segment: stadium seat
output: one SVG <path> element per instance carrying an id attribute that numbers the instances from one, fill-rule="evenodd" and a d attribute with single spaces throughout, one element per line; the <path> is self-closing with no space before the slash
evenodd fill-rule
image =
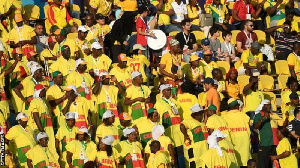
<path id="1" fill-rule="evenodd" d="M 242 91 L 244 87 L 248 84 L 249 84 L 249 80 L 250 76 L 246 75 L 239 75 L 237 78 L 237 80 L 241 87 L 240 86 L 241 90 Z"/>
<path id="2" fill-rule="evenodd" d="M 236 61 L 234 64 L 235 69 L 239 70 L 238 69 L 242 66 L 242 61 Z"/>
<path id="3" fill-rule="evenodd" d="M 219 69 L 221 69 L 224 79 L 226 78 L 226 75 L 230 68 L 230 64 L 228 62 L 224 61 L 217 61 L 217 66 L 218 64 Z"/>
<path id="4" fill-rule="evenodd" d="M 173 31 L 169 33 L 169 36 L 175 37 L 180 31 Z"/>
<path id="5" fill-rule="evenodd" d="M 264 31 L 260 30 L 255 30 L 253 31 L 257 34 L 258 40 L 258 42 L 261 44 L 265 44 L 266 42 L 266 35 Z"/>
<path id="6" fill-rule="evenodd" d="M 268 99 L 271 103 L 272 109 L 272 111 L 277 111 L 276 100 L 276 95 L 272 92 L 263 92 L 264 98 L 264 99 Z"/>
<path id="7" fill-rule="evenodd" d="M 287 88 L 286 83 L 288 79 L 289 75 L 279 75 L 277 79 L 278 79 L 278 81 L 279 89 L 283 90 L 283 89 Z"/>
<path id="8" fill-rule="evenodd" d="M 198 45 L 201 45 L 201 40 L 207 37 L 205 36 L 204 32 L 200 31 L 193 31 L 192 33 L 194 34 Z"/>
<path id="9" fill-rule="evenodd" d="M 239 30 L 233 30 L 231 31 L 232 35 L 231 43 L 235 46 L 236 44 L 236 37 L 239 32 L 242 32 Z"/>
<path id="10" fill-rule="evenodd" d="M 279 75 L 283 74 L 291 76 L 290 75 L 290 73 L 287 61 L 285 60 L 279 60 L 275 62 L 275 64 L 276 74 Z"/>
<path id="11" fill-rule="evenodd" d="M 271 66 L 270 62 L 266 61 L 263 61 L 263 62 L 267 68 L 267 73 L 270 74 L 271 74 Z"/>
<path id="12" fill-rule="evenodd" d="M 219 30 L 220 34 L 220 35 L 217 39 L 221 40 L 220 41 L 221 44 L 224 40 L 222 36 L 222 32 L 220 31 Z"/>
<path id="13" fill-rule="evenodd" d="M 259 90 L 268 89 L 274 89 L 274 78 L 272 76 L 266 75 L 260 75 L 258 78 L 258 88 Z"/>

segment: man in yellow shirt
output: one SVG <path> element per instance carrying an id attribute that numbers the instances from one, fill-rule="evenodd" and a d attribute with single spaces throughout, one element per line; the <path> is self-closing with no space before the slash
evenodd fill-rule
<path id="1" fill-rule="evenodd" d="M 39 55 L 40 62 L 43 64 L 45 64 L 45 59 L 47 60 L 48 64 L 48 66 L 51 66 L 53 62 L 57 60 L 57 55 L 55 55 L 53 50 L 56 43 L 55 39 L 51 36 L 49 36 L 48 41 L 48 47 L 43 49 Z"/>
<path id="2" fill-rule="evenodd" d="M 147 166 L 149 168 L 166 168 L 170 167 L 170 161 L 166 155 L 164 155 L 166 154 L 159 149 L 161 149 L 161 145 L 159 141 L 155 140 L 156 141 L 152 141 L 150 145 L 151 154 L 149 158 L 149 160 Z"/>
<path id="3" fill-rule="evenodd" d="M 89 3 L 91 11 L 91 13 L 95 16 L 96 14 L 100 14 L 104 16 L 109 16 L 110 12 L 111 14 L 111 10 L 112 2 L 114 1 L 108 0 L 90 0 Z"/>
<path id="4" fill-rule="evenodd" d="M 263 56 L 261 52 L 260 51 L 260 44 L 256 41 L 255 41 L 251 43 L 251 48 L 244 51 L 243 52 L 241 56 L 241 60 L 243 64 L 244 69 L 247 70 L 244 72 L 248 75 L 249 75 L 251 70 L 254 69 L 256 69 L 261 70 L 261 69 L 264 64 L 262 64 L 263 60 Z"/>
<path id="5" fill-rule="evenodd" d="M 72 17 L 70 15 L 65 6 L 65 5 L 62 4 L 62 1 L 58 0 L 54 0 L 50 7 L 49 6 L 48 14 L 47 12 L 48 17 L 46 17 L 48 22 L 49 22 L 51 26 L 56 25 L 61 29 L 69 25 L 71 25 L 75 24 Z"/>
<path id="6" fill-rule="evenodd" d="M 285 18 L 280 20 L 277 22 L 277 26 L 279 26 L 283 25 L 285 21 L 291 21 L 291 29 L 292 27 L 291 31 L 296 31 L 298 34 L 300 31 L 298 23 L 300 21 L 295 20 L 294 17 L 294 13 L 293 9 L 288 9 L 287 11 L 286 9 Z M 280 31 L 278 32 L 283 32 L 283 29 L 281 28 L 276 30 Z"/>
<path id="7" fill-rule="evenodd" d="M 175 14 L 173 8 L 171 4 L 172 3 L 168 1 L 170 0 L 164 0 L 164 2 L 161 10 L 159 11 L 158 9 L 157 14 L 159 14 L 158 23 L 160 29 L 167 33 L 169 33 L 173 31 L 180 31 L 182 30 L 178 27 L 172 24 L 171 23 L 171 18 L 169 18 Z"/>
<path id="8" fill-rule="evenodd" d="M 212 78 L 212 71 L 214 68 L 218 68 L 218 66 L 216 62 L 214 61 L 212 61 L 212 53 L 210 49 L 208 49 L 203 52 L 203 61 L 202 59 L 199 63 L 199 66 L 202 66 L 204 71 L 203 75 L 204 75 L 205 78 L 209 78 L 208 77 Z"/>
<path id="9" fill-rule="evenodd" d="M 76 38 L 76 45 L 77 45 L 80 57 L 81 58 L 86 58 L 86 56 L 90 55 L 90 51 L 89 47 L 90 48 L 88 44 L 86 39 L 88 32 L 88 30 L 83 26 L 79 26 L 78 29 L 78 34 Z"/>
<path id="10" fill-rule="evenodd" d="M 111 65 L 112 61 L 109 57 L 102 52 L 102 48 L 104 48 L 97 42 L 93 42 L 92 46 L 91 44 L 92 54 L 86 57 L 85 59 L 87 63 L 87 69 L 90 75 L 94 78 L 96 82 L 99 81 L 99 76 L 101 72 L 108 72 L 109 69 Z"/>
<path id="11" fill-rule="evenodd" d="M 78 48 L 75 41 L 71 39 L 66 38 L 66 34 L 65 30 L 61 29 L 57 29 L 54 33 L 55 34 L 55 38 L 57 42 L 54 47 L 53 52 L 54 50 L 54 53 L 57 57 L 62 56 L 62 52 L 61 47 L 65 45 L 69 46 L 70 50 L 70 54 L 71 58 L 75 60 L 79 58 L 80 54 L 79 56 Z"/>
<path id="12" fill-rule="evenodd" d="M 88 33 L 86 39 L 88 43 L 88 44 L 92 44 L 94 42 L 99 42 L 103 47 L 102 39 L 100 39 L 99 34 L 99 30 L 97 26 L 95 25 L 94 24 L 95 19 L 93 18 L 95 18 L 93 14 L 87 14 L 85 17 L 86 24 L 85 27 L 88 31 Z"/>
<path id="13" fill-rule="evenodd" d="M 300 57 L 300 44 L 298 43 L 294 43 L 293 50 L 295 51 L 291 53 L 288 55 L 287 61 L 292 78 L 293 76 L 296 79 L 300 80 L 300 62 L 298 58 L 299 55 Z"/>

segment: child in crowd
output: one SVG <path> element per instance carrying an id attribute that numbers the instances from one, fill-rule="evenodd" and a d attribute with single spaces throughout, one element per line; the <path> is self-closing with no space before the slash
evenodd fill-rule
<path id="1" fill-rule="evenodd" d="M 231 44 L 232 33 L 229 31 L 225 30 L 222 34 L 224 41 L 225 42 L 221 43 L 221 53 L 224 53 L 225 61 L 229 63 L 233 61 L 237 61 L 238 57 L 235 57 L 235 49 L 232 43 Z"/>
<path id="2" fill-rule="evenodd" d="M 219 39 L 217 39 L 220 35 L 220 34 L 219 30 L 215 27 L 214 27 L 210 28 L 210 30 L 211 38 L 209 38 L 210 44 L 210 48 L 213 54 L 213 58 L 215 58 L 217 60 L 224 60 L 224 56 L 221 52 L 221 44 Z"/>

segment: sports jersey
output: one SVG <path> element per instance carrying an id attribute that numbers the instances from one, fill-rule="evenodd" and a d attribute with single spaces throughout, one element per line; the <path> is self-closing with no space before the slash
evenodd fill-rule
<path id="1" fill-rule="evenodd" d="M 237 83 L 235 84 L 233 84 L 227 81 L 225 81 L 226 90 L 230 98 L 231 97 L 236 99 L 240 99 L 239 94 L 243 93 L 242 92 L 242 88 L 241 85 Z"/>
<path id="2" fill-rule="evenodd" d="M 109 74 L 112 75 L 114 75 L 117 79 L 118 82 L 126 89 L 130 86 L 132 85 L 131 72 L 132 74 L 132 68 L 128 66 L 125 69 L 121 69 L 121 68 L 117 66 L 111 69 Z"/>
<path id="3" fill-rule="evenodd" d="M 136 11 L 137 9 L 137 1 L 135 0 L 125 0 L 120 2 L 121 10 L 124 11 Z"/>
<path id="4" fill-rule="evenodd" d="M 85 39 L 87 40 L 88 44 L 92 44 L 94 42 L 98 41 L 99 39 L 98 40 L 99 32 L 99 27 L 98 27 L 95 25 L 94 25 L 90 27 L 89 27 L 86 25 L 84 25 L 87 30 L 88 28 L 88 33 Z"/>
<path id="5" fill-rule="evenodd" d="M 115 147 L 115 149 L 119 152 L 119 156 L 120 160 L 126 160 L 127 164 L 126 165 L 125 164 L 126 168 L 144 168 L 145 166 L 142 154 L 142 150 L 143 150 L 141 143 L 137 141 L 131 143 L 127 140 L 126 140 L 119 142 Z"/>
<path id="6" fill-rule="evenodd" d="M 212 74 L 211 73 L 214 68 L 218 68 L 218 64 L 217 66 L 216 62 L 212 61 L 210 63 L 206 63 L 204 60 L 200 60 L 202 61 L 199 61 L 199 65 L 203 67 L 204 72 L 203 74 L 205 78 L 210 77 L 212 78 Z"/>
<path id="7" fill-rule="evenodd" d="M 293 92 L 291 90 L 287 89 L 286 90 L 282 90 L 281 95 L 281 100 L 282 102 L 281 109 L 285 109 L 284 108 L 286 104 L 286 103 L 290 102 L 290 100 L 289 95 Z M 299 95 L 300 95 L 300 92 L 298 91 L 295 92 Z"/>
<path id="8" fill-rule="evenodd" d="M 214 130 L 218 129 L 224 134 L 229 135 L 229 132 L 227 124 L 225 120 L 221 117 L 215 114 L 214 114 L 208 118 L 207 121 L 206 125 L 208 129 L 214 129 Z M 227 140 L 231 141 L 230 136 L 226 136 Z"/>
<path id="9" fill-rule="evenodd" d="M 35 146 L 26 153 L 27 158 L 32 160 L 32 165 L 35 167 L 47 167 L 51 166 L 54 168 L 59 168 L 60 166 L 58 162 L 59 157 L 55 150 L 55 148 L 47 147 L 43 147 L 39 144 Z"/>
<path id="10" fill-rule="evenodd" d="M 96 154 L 96 160 L 97 166 L 101 167 L 110 168 L 116 168 L 116 159 L 117 159 L 115 155 L 114 157 L 113 153 L 111 156 L 107 156 L 107 152 L 105 151 L 98 151 Z"/>
<path id="11" fill-rule="evenodd" d="M 294 111 L 296 107 L 294 107 L 290 105 L 284 105 L 284 108 L 282 110 L 282 117 L 284 121 L 286 117 L 285 114 L 287 111 L 289 114 L 289 122 L 290 122 L 295 118 L 294 113 Z"/>
<path id="12" fill-rule="evenodd" d="M 146 75 L 145 71 L 145 67 L 149 67 L 150 66 L 150 62 L 144 55 L 140 55 L 140 54 L 138 55 L 133 55 L 133 57 L 129 59 L 128 60 L 128 64 L 133 70 L 134 71 L 138 71 L 142 74 L 143 80 L 143 82 L 147 82 L 148 81 L 148 77 Z"/>
<path id="13" fill-rule="evenodd" d="M 108 135 L 112 135 L 114 138 L 113 146 L 120 142 L 120 137 L 119 132 L 116 126 L 113 125 L 109 126 L 104 125 L 104 123 L 103 123 L 97 127 L 96 134 L 96 140 L 97 144 L 99 142 L 99 138 L 102 138 Z"/>
<path id="14" fill-rule="evenodd" d="M 196 163 L 196 167 L 201 167 L 202 164 L 200 160 L 201 155 L 208 149 L 207 141 L 206 140 L 208 136 L 208 133 L 205 125 L 202 123 L 192 118 L 187 119 L 183 120 L 182 124 L 185 126 L 188 135 L 191 140 L 191 144 L 189 144 L 186 142 L 185 141 L 184 148 L 184 155 L 187 160 L 189 163 L 194 161 Z M 191 150 L 193 153 L 194 158 L 190 156 Z"/>
<path id="15" fill-rule="evenodd" d="M 72 39 L 70 39 L 66 38 L 66 39 L 61 42 L 62 43 L 57 43 L 54 45 L 53 52 L 56 56 L 62 57 L 61 49 L 60 48 L 65 45 L 69 46 L 70 50 L 70 59 L 74 59 L 75 61 L 75 52 L 79 51 L 78 50 L 78 48 L 75 41 Z"/>
<path id="16" fill-rule="evenodd" d="M 255 111 L 258 106 L 261 102 L 263 99 L 264 101 L 264 96 L 262 92 L 260 91 L 256 91 L 248 90 L 246 94 L 244 94 L 245 98 L 244 96 L 244 105 L 243 112 Z"/>
<path id="17" fill-rule="evenodd" d="M 62 57 L 58 57 L 57 61 L 54 62 L 49 68 L 49 72 L 52 73 L 56 71 L 60 71 L 63 75 L 64 76 L 64 80 L 66 80 L 66 76 L 72 72 L 73 71 L 75 71 L 75 61 L 72 59 L 67 60 L 61 56 Z"/>
<path id="18" fill-rule="evenodd" d="M 203 154 L 200 158 L 202 165 L 201 167 L 218 168 L 216 167 L 225 168 L 230 167 L 227 164 L 226 159 L 226 157 L 223 150 L 223 157 L 220 156 L 217 151 L 216 148 L 211 148 L 209 149 L 203 153 Z"/>
<path id="19" fill-rule="evenodd" d="M 218 143 L 220 147 L 223 151 L 223 153 L 227 153 L 223 156 L 225 156 L 225 159 L 227 163 L 227 165 L 231 165 L 228 167 L 233 168 L 237 168 L 241 167 L 239 166 L 235 155 L 235 151 L 233 146 L 231 142 L 226 139 L 228 139 L 226 136 L 226 138 L 218 142 Z"/>
<path id="20" fill-rule="evenodd" d="M 77 36 L 76 39 L 76 45 L 78 49 L 80 57 L 82 58 L 86 58 L 87 55 L 86 54 L 84 51 L 84 49 L 89 49 L 90 47 L 90 46 L 87 41 L 88 40 L 83 39 L 85 40 L 80 40 Z"/>
<path id="21" fill-rule="evenodd" d="M 39 55 L 40 61 L 43 61 L 43 63 L 45 59 L 44 58 L 44 57 L 49 58 L 53 57 L 54 55 L 55 57 L 54 53 L 55 52 L 50 49 L 46 48 L 44 48 Z M 54 61 L 53 60 L 49 60 L 48 58 L 48 65 L 51 65 Z"/>
<path id="22" fill-rule="evenodd" d="M 291 153 L 290 154 L 289 156 L 282 159 L 279 159 L 280 167 L 285 168 L 292 168 L 297 167 L 297 158 L 296 158 L 294 153 L 292 151 L 290 143 L 288 139 L 284 137 L 280 142 L 279 140 L 279 143 L 277 147 L 276 148 L 277 155 L 281 155 L 283 153 L 287 151 Z"/>
<path id="23" fill-rule="evenodd" d="M 199 18 L 199 12 L 201 9 L 200 7 L 196 8 L 198 7 L 191 6 L 190 4 L 186 6 L 187 10 L 187 13 L 189 18 L 196 18 L 198 15 L 198 18 L 191 21 L 191 24 L 194 25 L 199 26 L 200 21 Z"/>
<path id="24" fill-rule="evenodd" d="M 228 14 L 228 10 L 226 6 L 221 4 L 220 4 L 218 8 L 217 8 L 215 4 L 212 4 L 208 5 L 205 9 L 206 13 L 212 14 L 213 18 L 213 21 L 216 22 L 220 23 L 224 24 L 223 23 L 226 19 L 226 14 Z"/>
<path id="25" fill-rule="evenodd" d="M 145 102 L 139 102 L 139 101 L 134 103 L 128 107 L 129 111 L 129 115 L 131 115 L 132 119 L 134 124 L 138 124 L 142 119 L 147 117 L 147 110 Z M 126 91 L 126 96 L 124 97 L 131 99 L 131 100 L 135 99 L 139 97 L 142 97 L 146 99 L 150 97 L 151 91 L 147 86 L 143 85 L 140 86 L 140 87 L 133 85 L 131 85 Z"/>
<path id="26" fill-rule="evenodd" d="M 20 41 L 31 40 L 32 37 L 36 36 L 34 29 L 35 28 L 33 28 L 29 26 L 24 24 L 23 26 L 19 27 L 17 27 L 17 26 L 10 31 L 9 41 L 13 41 L 14 43 L 18 43 Z"/>
<path id="27" fill-rule="evenodd" d="M 20 125 L 16 125 L 9 129 L 9 130 L 5 136 L 5 138 L 11 141 L 13 139 L 16 145 L 16 153 L 18 157 L 18 161 L 23 165 L 27 165 L 27 158 L 26 154 L 30 149 L 34 147 L 36 143 L 34 139 L 34 133 L 32 129 L 28 126 L 25 128 L 24 128 Z"/>
<path id="28" fill-rule="evenodd" d="M 241 56 L 242 65 L 244 63 L 248 63 L 250 67 L 251 66 L 257 66 L 257 65 L 259 62 L 263 62 L 263 56 L 261 52 L 257 53 L 259 54 L 253 55 L 250 49 L 248 49 L 244 51 L 243 52 Z"/>
<path id="29" fill-rule="evenodd" d="M 166 168 L 170 167 L 170 162 L 167 156 L 161 151 L 157 151 L 155 154 L 151 153 L 148 161 L 147 168 Z"/>
<path id="30" fill-rule="evenodd" d="M 171 23 L 171 19 L 169 15 L 162 13 L 160 15 L 159 13 L 158 24 L 159 25 L 163 25 L 161 24 L 166 25 L 170 25 Z M 167 2 L 163 4 L 162 11 L 167 12 L 171 10 L 172 9 L 173 9 L 171 4 L 168 2 Z"/>
<path id="31" fill-rule="evenodd" d="M 298 80 L 300 80 L 300 72 L 299 74 L 300 70 L 300 63 L 299 59 L 296 54 L 292 52 L 292 53 L 289 54 L 287 60 L 287 62 L 289 67 L 293 67 L 293 68 Z"/>
<path id="32" fill-rule="evenodd" d="M 260 141 L 260 146 L 267 146 L 278 145 L 277 130 L 278 126 L 282 126 L 284 120 L 281 118 L 275 113 L 270 113 L 270 118 L 264 120 L 261 125 L 259 129 Z M 255 115 L 253 123 L 254 125 L 260 121 L 265 114 L 262 110 L 261 112 Z"/>
<path id="33" fill-rule="evenodd" d="M 165 69 L 165 71 L 171 74 L 177 74 L 177 72 L 172 72 L 172 67 L 173 65 L 178 66 L 182 65 L 181 64 L 181 55 L 179 55 L 179 54 L 175 56 L 173 55 L 169 52 L 167 52 L 167 53 L 163 55 L 161 59 L 160 64 L 162 64 L 166 66 Z M 165 76 L 164 77 L 165 80 L 170 79 L 172 78 Z"/>
<path id="34" fill-rule="evenodd" d="M 29 117 L 28 125 L 34 130 L 38 129 L 38 128 L 34 119 L 33 113 L 38 113 L 39 115 L 39 119 L 41 123 L 42 126 L 49 137 L 49 139 L 48 146 L 51 148 L 55 148 L 54 130 L 53 129 L 52 120 L 48 109 L 48 105 L 40 98 L 34 98 L 31 102 L 29 108 L 27 112 L 27 114 Z"/>
<path id="35" fill-rule="evenodd" d="M 184 94 L 179 94 L 176 98 L 176 100 L 180 106 L 181 107 L 179 113 L 180 111 L 181 118 L 185 119 L 183 120 L 191 118 L 191 113 L 192 113 L 190 109 L 193 105 L 198 103 L 198 99 L 194 95 L 187 93 L 182 93 Z"/>
<path id="36" fill-rule="evenodd" d="M 94 79 L 91 77 L 89 73 L 82 73 L 82 74 L 77 71 L 72 71 L 67 77 L 66 82 L 66 86 L 72 85 L 76 85 L 75 86 L 77 89 L 78 94 L 79 94 L 83 97 L 84 97 L 89 100 L 91 100 L 91 96 L 92 92 L 91 89 L 94 83 Z"/>
<path id="37" fill-rule="evenodd" d="M 56 6 L 55 4 L 52 4 L 49 8 L 47 15 L 47 19 L 51 25 L 56 25 L 61 29 L 67 26 L 67 24 L 73 25 L 73 20 L 71 16 L 69 14 L 65 6 L 64 5 L 60 6 Z"/>
<path id="38" fill-rule="evenodd" d="M 66 149 L 67 151 L 72 153 L 72 163 L 74 166 L 78 166 L 79 168 L 83 168 L 84 163 L 87 161 L 94 161 L 96 157 L 97 149 L 97 147 L 95 143 L 91 141 L 85 142 L 77 140 L 74 140 L 72 141 L 66 145 Z"/>
<path id="39" fill-rule="evenodd" d="M 101 55 L 97 58 L 96 59 L 91 55 L 87 56 L 85 59 L 85 60 L 87 63 L 87 69 L 88 71 L 93 70 L 95 74 L 95 75 L 99 76 L 100 73 L 104 71 L 108 72 L 109 69 L 111 65 L 112 61 L 107 55 L 103 54 Z M 98 74 L 95 73 L 98 71 Z"/>
<path id="40" fill-rule="evenodd" d="M 91 0 L 89 3 L 89 4 L 92 8 L 97 9 L 97 13 L 96 11 L 97 15 L 98 13 L 104 16 L 108 16 L 111 10 L 112 1 L 108 0 Z"/>
<path id="41" fill-rule="evenodd" d="M 146 145 L 149 140 L 151 140 L 152 136 L 152 130 L 155 125 L 157 125 L 157 123 L 155 122 L 153 122 L 149 119 L 143 119 L 141 122 L 136 125 L 138 129 L 139 134 L 142 146 L 143 146 L 144 149 Z"/>
<path id="42" fill-rule="evenodd" d="M 99 35 L 102 36 L 103 42 L 105 39 L 105 35 L 107 35 L 111 30 L 109 26 L 110 25 L 105 24 L 105 25 L 96 24 L 97 27 L 99 32 Z"/>
<path id="43" fill-rule="evenodd" d="M 166 100 L 165 98 L 161 98 L 155 103 L 154 108 L 156 109 L 160 116 L 160 121 L 165 128 L 166 129 L 165 132 L 166 136 L 170 137 L 173 141 L 174 142 L 174 146 L 177 147 L 183 145 L 183 134 L 180 133 L 180 128 L 181 118 L 179 114 L 174 114 L 180 107 L 176 100 L 172 99 Z"/>
<path id="44" fill-rule="evenodd" d="M 188 77 L 190 79 L 194 81 L 199 81 L 200 74 L 201 75 L 203 75 L 204 71 L 202 66 L 199 66 L 194 69 L 192 69 L 190 64 L 187 64 L 183 66 L 183 70 L 184 72 Z"/>
<path id="45" fill-rule="evenodd" d="M 285 18 L 285 7 L 288 3 L 290 1 L 286 0 L 282 0 L 284 1 L 276 7 L 278 8 L 274 11 L 274 14 L 270 15 L 270 21 L 276 20 L 280 20 Z M 264 8 L 266 12 L 268 8 L 271 8 L 276 5 L 277 1 L 271 0 L 267 0 L 264 4 Z"/>
<path id="46" fill-rule="evenodd" d="M 238 110 L 232 110 L 228 112 L 222 117 L 223 117 L 227 124 L 227 126 L 229 130 L 229 134 L 231 138 L 232 144 L 233 144 L 236 155 L 237 160 L 239 164 L 239 166 L 246 166 L 248 161 L 251 157 L 250 132 L 251 134 L 249 126 L 250 118 L 245 114 Z"/>
<path id="47" fill-rule="evenodd" d="M 158 142 L 159 141 L 161 146 L 160 151 L 164 152 L 166 156 L 167 155 L 168 156 L 170 161 L 171 161 L 171 157 L 169 151 L 169 145 L 172 145 L 173 147 L 173 143 L 172 141 L 168 136 L 162 135 L 158 138 Z M 148 141 L 146 146 L 145 148 L 145 152 L 146 154 L 150 154 L 151 153 L 150 146 L 151 142 L 155 140 L 152 139 Z"/>

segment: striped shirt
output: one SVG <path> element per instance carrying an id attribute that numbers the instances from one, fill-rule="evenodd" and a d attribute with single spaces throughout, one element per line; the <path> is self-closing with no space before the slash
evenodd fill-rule
<path id="1" fill-rule="evenodd" d="M 290 34 L 286 34 L 276 31 L 274 31 L 272 35 L 275 41 L 276 49 L 275 47 L 275 52 L 285 52 L 287 54 L 291 53 L 294 50 L 292 50 L 294 43 L 295 43 L 300 40 L 297 37 Z"/>

